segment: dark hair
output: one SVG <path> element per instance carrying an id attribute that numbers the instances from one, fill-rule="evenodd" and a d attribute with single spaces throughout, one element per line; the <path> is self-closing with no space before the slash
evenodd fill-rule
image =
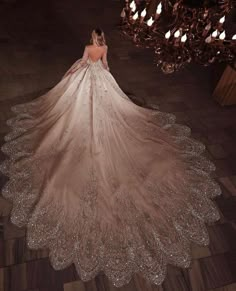
<path id="1" fill-rule="evenodd" d="M 98 36 L 101 36 L 103 32 L 100 28 L 96 28 L 95 31 Z"/>

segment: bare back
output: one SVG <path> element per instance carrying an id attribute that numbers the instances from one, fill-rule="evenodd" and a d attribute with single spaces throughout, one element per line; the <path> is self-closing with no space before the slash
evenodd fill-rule
<path id="1" fill-rule="evenodd" d="M 109 71 L 109 67 L 108 65 L 107 58 L 108 46 L 104 45 L 105 46 L 102 46 L 89 45 L 85 47 L 82 59 L 80 60 L 80 64 L 86 64 L 88 59 L 92 60 L 90 61 L 94 63 L 95 63 L 100 60 L 101 60 L 105 69 Z"/>
<path id="2" fill-rule="evenodd" d="M 87 47 L 88 57 L 89 57 L 91 61 L 96 62 L 100 59 L 102 59 L 107 50 L 107 46 L 102 46 L 88 45 Z"/>

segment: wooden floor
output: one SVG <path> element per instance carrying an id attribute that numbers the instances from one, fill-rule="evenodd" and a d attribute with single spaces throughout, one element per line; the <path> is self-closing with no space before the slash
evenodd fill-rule
<path id="1" fill-rule="evenodd" d="M 222 216 L 220 221 L 209 228 L 211 244 L 205 248 L 194 246 L 192 250 L 193 258 L 191 269 L 180 269 L 169 266 L 167 278 L 161 287 L 151 286 L 137 275 L 129 284 L 117 290 L 125 291 L 149 291 L 153 290 L 172 291 L 236 291 L 236 107 L 222 108 L 212 100 L 211 94 L 222 71 L 220 66 L 205 67 L 191 66 L 173 75 L 164 75 L 152 65 L 152 51 L 136 48 L 119 34 L 116 27 L 121 6 L 120 1 L 96 0 L 85 1 L 69 0 L 44 0 L 38 1 L 20 0 L 7 3 L 0 2 L 0 140 L 3 144 L 3 136 L 9 131 L 4 121 L 11 116 L 10 106 L 33 99 L 55 85 L 72 62 L 81 57 L 83 46 L 87 39 L 88 32 L 95 26 L 102 26 L 107 34 L 109 49 L 109 60 L 112 73 L 124 91 L 138 104 L 145 106 L 152 104 L 159 104 L 161 110 L 176 114 L 178 122 L 190 126 L 194 137 L 205 143 L 207 147 L 207 154 L 217 166 L 215 176 L 222 186 L 223 194 L 216 201 Z M 25 230 L 14 227 L 9 221 L 10 204 L 0 196 L 0 291 L 86 291 L 111 291 L 116 290 L 102 274 L 92 281 L 85 283 L 80 281 L 73 266 L 61 271 L 54 271 L 50 265 L 46 251 L 29 251 L 25 245 Z M 0 176 L 0 187 L 4 185 L 7 178 Z M 5 158 L 0 153 L 0 160 Z"/>

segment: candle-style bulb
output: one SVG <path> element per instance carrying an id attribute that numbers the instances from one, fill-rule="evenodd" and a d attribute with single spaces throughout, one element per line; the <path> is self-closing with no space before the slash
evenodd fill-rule
<path id="1" fill-rule="evenodd" d="M 181 38 L 181 42 L 185 43 L 187 39 L 187 35 L 185 33 Z"/>
<path id="2" fill-rule="evenodd" d="M 211 29 L 211 22 L 207 24 L 205 28 L 206 31 L 207 29 L 207 31 Z"/>
<path id="3" fill-rule="evenodd" d="M 209 35 L 205 40 L 206 43 L 211 43 L 211 35 Z"/>
<path id="4" fill-rule="evenodd" d="M 152 25 L 154 21 L 152 17 L 147 21 L 147 25 L 149 26 L 153 26 Z"/>
<path id="5" fill-rule="evenodd" d="M 146 8 L 142 11 L 141 16 L 142 17 L 144 18 L 145 17 L 147 12 L 146 9 Z"/>
<path id="6" fill-rule="evenodd" d="M 161 14 L 162 10 L 162 3 L 160 2 L 157 7 L 156 14 Z"/>
<path id="7" fill-rule="evenodd" d="M 225 14 L 224 16 L 220 18 L 219 23 L 223 24 L 225 21 Z"/>
<path id="8" fill-rule="evenodd" d="M 226 36 L 225 31 L 223 31 L 219 36 L 220 41 L 221 40 L 224 40 Z"/>
<path id="9" fill-rule="evenodd" d="M 236 34 L 235 33 L 232 37 L 232 40 L 236 40 Z"/>
<path id="10" fill-rule="evenodd" d="M 133 15 L 132 19 L 133 17 L 133 20 L 137 20 L 138 18 L 138 12 L 137 12 Z"/>
<path id="11" fill-rule="evenodd" d="M 135 5 L 135 1 L 132 1 L 130 4 L 130 8 L 132 9 Z"/>
<path id="12" fill-rule="evenodd" d="M 120 15 L 122 17 L 120 18 L 125 18 L 126 15 L 125 10 L 124 8 L 123 8 Z"/>
<path id="13" fill-rule="evenodd" d="M 216 30 L 212 33 L 212 37 L 216 38 L 218 34 L 218 31 Z"/>
<path id="14" fill-rule="evenodd" d="M 170 30 L 165 34 L 165 38 L 168 39 L 170 38 L 171 34 Z"/>
<path id="15" fill-rule="evenodd" d="M 133 13 L 134 12 L 136 11 L 136 5 L 135 1 L 133 1 L 130 3 L 130 7 Z"/>
<path id="16" fill-rule="evenodd" d="M 174 37 L 177 38 L 180 36 L 180 30 L 178 30 L 174 33 Z"/>

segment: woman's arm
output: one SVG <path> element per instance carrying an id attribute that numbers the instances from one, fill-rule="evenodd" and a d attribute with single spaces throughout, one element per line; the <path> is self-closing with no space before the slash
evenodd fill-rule
<path id="1" fill-rule="evenodd" d="M 84 51 L 81 61 L 81 65 L 87 64 L 86 63 L 87 61 L 89 56 L 88 53 L 88 48 L 86 45 Z"/>
<path id="2" fill-rule="evenodd" d="M 102 57 L 102 62 L 104 66 L 105 69 L 109 71 L 110 70 L 108 65 L 107 58 L 108 47 L 106 46 L 104 53 Z"/>

